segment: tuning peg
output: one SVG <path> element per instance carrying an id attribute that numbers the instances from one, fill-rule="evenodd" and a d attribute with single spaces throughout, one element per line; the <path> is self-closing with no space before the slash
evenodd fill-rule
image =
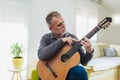
<path id="1" fill-rule="evenodd" d="M 104 27 L 108 28 L 110 25 L 111 24 L 108 24 Z"/>
<path id="2" fill-rule="evenodd" d="M 106 27 L 103 28 L 106 29 Z"/>
<path id="3" fill-rule="evenodd" d="M 108 25 L 105 27 L 108 28 Z"/>
<path id="4" fill-rule="evenodd" d="M 107 25 L 110 26 L 110 23 Z"/>
<path id="5" fill-rule="evenodd" d="M 107 24 L 107 27 L 111 25 L 109 24 L 111 23 Z"/>

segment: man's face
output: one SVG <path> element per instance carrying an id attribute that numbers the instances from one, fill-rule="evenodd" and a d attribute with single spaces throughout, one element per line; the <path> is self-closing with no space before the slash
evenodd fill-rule
<path id="1" fill-rule="evenodd" d="M 64 34 L 66 30 L 63 18 L 61 17 L 53 17 L 51 23 L 50 28 L 49 29 L 55 34 L 59 34 L 60 35 Z"/>

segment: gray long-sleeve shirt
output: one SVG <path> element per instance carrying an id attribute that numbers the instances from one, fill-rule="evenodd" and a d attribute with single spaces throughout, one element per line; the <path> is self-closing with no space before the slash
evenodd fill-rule
<path id="1" fill-rule="evenodd" d="M 63 42 L 62 39 L 57 39 L 51 34 L 53 33 L 48 33 L 44 35 L 43 35 L 40 41 L 40 45 L 38 51 L 38 58 L 41 60 L 47 61 L 51 59 L 53 56 L 57 54 L 62 47 L 64 47 L 65 44 L 67 44 Z M 85 54 L 82 48 L 83 47 L 79 47 L 81 48 L 77 51 L 80 53 L 81 60 L 80 61 L 81 64 L 86 65 L 92 57 L 92 54 L 86 53 Z M 66 37 L 72 37 L 76 39 L 78 38 L 74 35 L 70 33 L 66 32 L 65 38 Z"/>

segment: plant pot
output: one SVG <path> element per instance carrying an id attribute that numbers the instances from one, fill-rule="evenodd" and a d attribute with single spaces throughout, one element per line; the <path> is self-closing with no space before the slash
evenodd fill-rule
<path id="1" fill-rule="evenodd" d="M 14 69 L 21 69 L 23 65 L 23 62 L 24 58 L 22 57 L 14 57 L 13 60 L 13 65 Z"/>

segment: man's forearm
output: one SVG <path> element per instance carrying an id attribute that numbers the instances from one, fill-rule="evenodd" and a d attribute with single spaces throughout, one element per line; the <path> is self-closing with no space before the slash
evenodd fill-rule
<path id="1" fill-rule="evenodd" d="M 64 42 L 60 39 L 56 41 L 50 45 L 45 47 L 40 47 L 38 51 L 38 55 L 39 59 L 44 60 L 46 61 L 50 59 L 56 54 L 57 54 L 57 53 L 60 49 L 61 48 L 64 46 Z"/>

